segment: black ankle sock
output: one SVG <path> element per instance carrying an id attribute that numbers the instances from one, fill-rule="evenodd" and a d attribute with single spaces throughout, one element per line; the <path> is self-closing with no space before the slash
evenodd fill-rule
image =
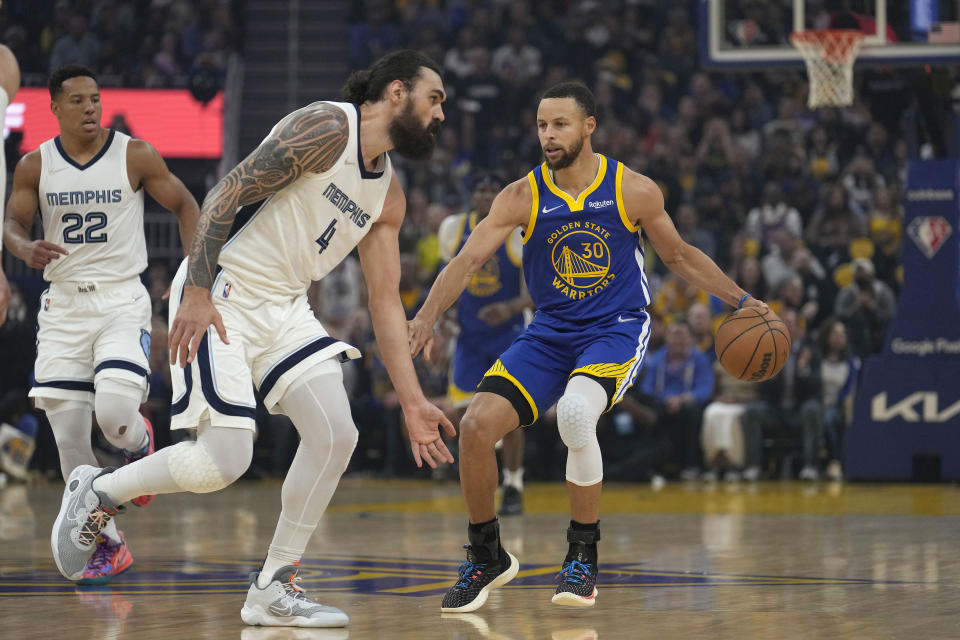
<path id="1" fill-rule="evenodd" d="M 564 562 L 577 561 L 587 564 L 596 565 L 598 560 L 597 541 L 601 538 L 598 526 L 599 522 L 585 524 L 571 520 L 567 535 L 569 546 Z"/>
<path id="2" fill-rule="evenodd" d="M 468 537 L 471 548 L 480 562 L 488 563 L 497 561 L 502 557 L 499 533 L 499 521 L 495 519 L 481 523 L 468 523 Z"/>

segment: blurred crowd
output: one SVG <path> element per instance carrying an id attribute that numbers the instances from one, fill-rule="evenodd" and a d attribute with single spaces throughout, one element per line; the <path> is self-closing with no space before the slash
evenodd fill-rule
<path id="1" fill-rule="evenodd" d="M 807 79 L 802 70 L 725 74 L 697 69 L 696 2 L 560 0 L 534 3 L 487 0 L 359 0 L 354 3 L 348 39 L 351 68 L 363 68 L 388 50 L 402 46 L 422 49 L 445 67 L 446 120 L 433 158 L 420 163 L 393 158 L 406 190 L 408 217 L 401 234 L 403 304 L 412 317 L 441 266 L 436 233 L 444 217 L 469 209 L 471 175 L 492 169 L 511 182 L 543 160 L 534 128 L 538 93 L 563 79 L 580 78 L 595 92 L 600 113 L 593 148 L 656 180 L 665 194 L 666 206 L 682 237 L 714 259 L 744 289 L 769 303 L 791 330 L 792 356 L 781 374 L 767 383 L 744 383 L 726 374 L 716 362 L 712 335 L 731 309 L 667 271 L 649 246 L 645 252 L 654 328 L 642 376 L 624 401 L 602 419 L 599 429 L 608 479 L 734 481 L 767 478 L 842 479 L 842 444 L 863 359 L 882 349 L 902 279 L 900 257 L 910 95 L 893 95 L 873 71 L 859 74 L 856 104 L 846 109 L 806 109 Z M 311 304 L 330 333 L 361 348 L 365 358 L 345 364 L 345 376 L 361 438 L 350 469 L 390 475 L 416 473 L 405 447 L 399 408 L 373 338 L 358 260 L 351 256 L 310 291 Z M 99 52 L 98 64 L 111 65 L 131 84 L 148 85 L 159 67 L 183 70 L 204 48 L 235 40 L 221 2 L 125 2 L 102 0 L 82 17 L 65 8 L 55 24 L 66 31 L 71 19 L 95 21 L 105 11 L 113 22 L 133 11 L 157 12 L 128 58 Z M 145 274 L 155 305 L 150 412 L 165 445 L 170 393 L 163 294 L 170 283 L 171 265 L 157 263 Z M 282 474 L 294 453 L 297 435 L 287 419 L 262 413 L 253 474 Z M 525 468 L 529 479 L 562 479 L 565 452 L 546 411 L 544 426 L 528 430 Z M 445 408 L 449 362 L 443 358 L 416 363 L 427 396 Z M 54 25 L 28 46 L 55 49 Z M 144 57 L 147 37 L 161 45 Z M 114 41 L 94 29 L 102 44 Z"/>
<path id="2" fill-rule="evenodd" d="M 1 39 L 15 54 L 25 75 L 44 75 L 66 64 L 82 64 L 97 72 L 102 86 L 114 86 L 158 88 L 187 88 L 193 77 L 203 74 L 225 75 L 227 56 L 240 45 L 242 0 L 8 0 L 4 4 L 4 22 L 0 26 Z"/>

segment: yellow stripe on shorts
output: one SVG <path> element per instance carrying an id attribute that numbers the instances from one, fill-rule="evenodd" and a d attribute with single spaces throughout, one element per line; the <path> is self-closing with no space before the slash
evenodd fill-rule
<path id="1" fill-rule="evenodd" d="M 532 412 L 533 416 L 533 422 L 536 422 L 539 416 L 538 408 L 531 396 L 521 383 L 512 375 L 508 372 L 500 360 L 498 359 L 484 375 L 484 377 L 493 376 L 503 377 L 511 382 L 521 393 L 527 401 Z"/>

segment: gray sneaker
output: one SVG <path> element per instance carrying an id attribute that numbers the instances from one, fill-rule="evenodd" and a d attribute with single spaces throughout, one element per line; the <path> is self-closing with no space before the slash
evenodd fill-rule
<path id="1" fill-rule="evenodd" d="M 250 573 L 250 585 L 245 603 L 241 611 L 241 618 L 248 625 L 310 627 L 345 627 L 349 621 L 347 614 L 336 608 L 319 604 L 309 599 L 302 588 L 295 583 L 301 579 L 297 577 L 298 565 L 288 565 L 277 570 L 270 584 L 265 589 L 260 589 L 257 584 L 258 572 Z"/>
<path id="2" fill-rule="evenodd" d="M 75 581 L 80 579 L 89 560 L 96 547 L 96 538 L 112 517 L 126 509 L 113 503 L 104 494 L 96 492 L 92 487 L 93 481 L 99 476 L 114 469 L 102 469 L 88 465 L 82 465 L 75 468 L 67 480 L 60 511 L 54 523 L 51 535 L 51 545 L 54 558 L 58 569 L 67 579 Z"/>

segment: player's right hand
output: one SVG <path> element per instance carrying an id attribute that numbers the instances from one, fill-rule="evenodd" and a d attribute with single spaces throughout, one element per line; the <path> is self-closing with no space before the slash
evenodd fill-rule
<path id="1" fill-rule="evenodd" d="M 428 361 L 434 339 L 433 322 L 427 323 L 419 314 L 408 322 L 408 336 L 411 358 L 415 358 L 424 348 Z"/>
<path id="2" fill-rule="evenodd" d="M 406 427 L 411 446 L 411 452 L 419 469 L 424 461 L 432 468 L 436 468 L 439 462 L 454 463 L 454 458 L 444 443 L 440 431 L 440 426 L 451 437 L 456 436 L 456 431 L 452 424 L 441 409 L 422 398 L 418 403 L 402 406 Z"/>
<path id="3" fill-rule="evenodd" d="M 34 240 L 28 244 L 29 251 L 24 261 L 29 267 L 36 269 L 42 269 L 55 259 L 59 259 L 60 255 L 68 255 L 68 251 L 62 247 L 53 243 L 42 240 Z"/>
<path id="4" fill-rule="evenodd" d="M 214 325 L 222 342 L 229 344 L 222 318 L 212 302 L 209 289 L 191 285 L 185 285 L 184 294 L 169 332 L 170 363 L 185 367 L 194 360 L 201 341 L 210 325 Z"/>
<path id="5" fill-rule="evenodd" d="M 9 284 L 4 273 L 0 269 L 0 327 L 5 323 L 8 306 L 12 296 Z"/>

